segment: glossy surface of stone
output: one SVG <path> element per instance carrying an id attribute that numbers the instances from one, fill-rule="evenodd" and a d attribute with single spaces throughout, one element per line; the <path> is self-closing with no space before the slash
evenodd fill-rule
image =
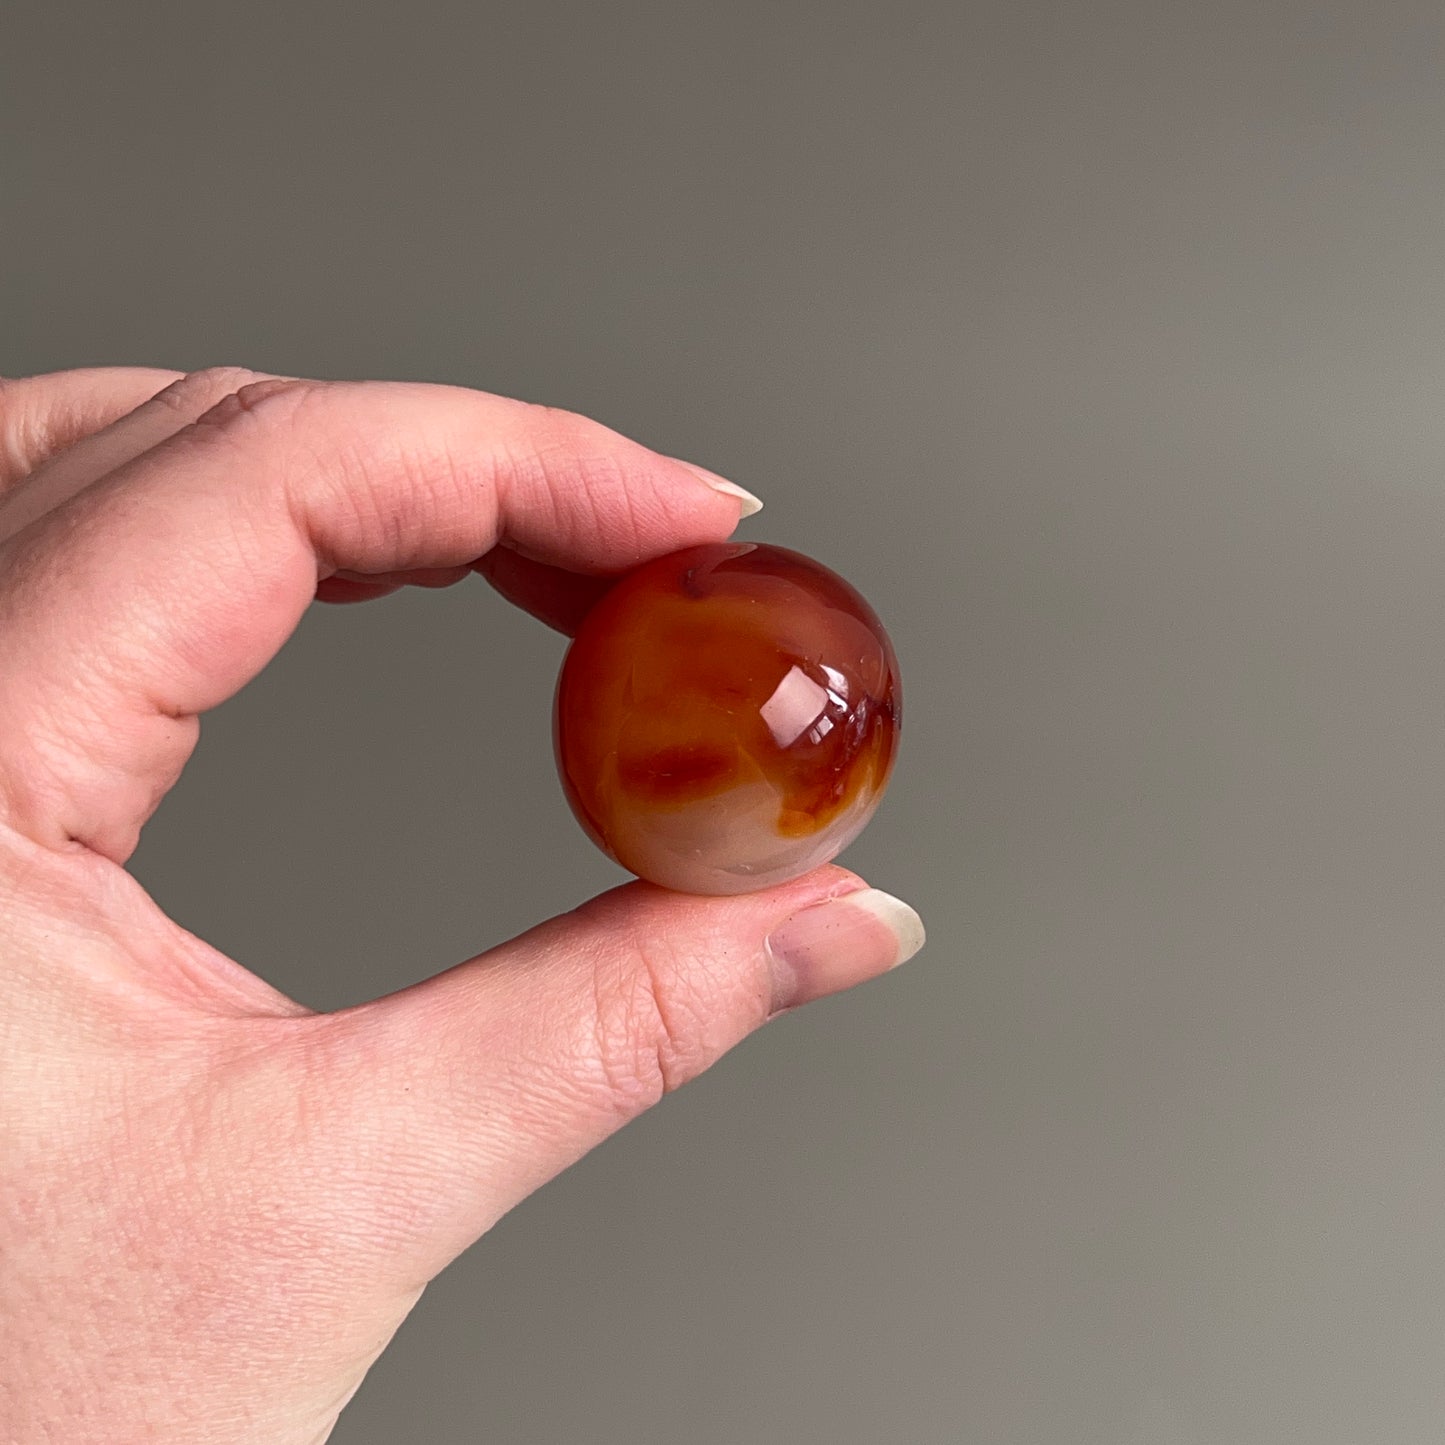
<path id="1" fill-rule="evenodd" d="M 799 553 L 764 544 L 726 543 L 690 548 L 645 564 L 619 581 L 586 616 L 566 656 L 557 687 L 554 732 L 558 765 L 568 800 L 585 830 L 602 849 L 631 871 L 663 886 L 691 893 L 732 894 L 774 885 L 830 860 L 860 833 L 882 797 L 897 749 L 901 696 L 898 666 L 890 641 L 872 609 L 842 577 Z"/>

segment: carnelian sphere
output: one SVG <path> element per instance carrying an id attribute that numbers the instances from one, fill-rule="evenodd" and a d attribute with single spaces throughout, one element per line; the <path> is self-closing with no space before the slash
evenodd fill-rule
<path id="1" fill-rule="evenodd" d="M 565 657 L 556 692 L 554 733 L 558 766 L 568 801 L 589 837 L 625 868 L 664 887 L 697 894 L 739 894 L 786 881 L 833 858 L 860 833 L 880 801 L 896 755 L 902 694 L 896 655 L 879 619 L 858 592 L 828 568 L 794 551 L 764 544 L 724 543 L 690 548 L 646 563 L 612 586 L 585 618 Z"/>

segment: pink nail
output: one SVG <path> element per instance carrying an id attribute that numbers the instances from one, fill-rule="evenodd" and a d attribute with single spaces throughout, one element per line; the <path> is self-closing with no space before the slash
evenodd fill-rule
<path id="1" fill-rule="evenodd" d="M 773 973 L 772 1011 L 776 1013 L 843 990 L 890 970 L 915 955 L 925 942 L 925 929 L 917 912 L 902 900 L 871 887 L 816 904 L 786 918 L 767 938 L 766 949 Z"/>

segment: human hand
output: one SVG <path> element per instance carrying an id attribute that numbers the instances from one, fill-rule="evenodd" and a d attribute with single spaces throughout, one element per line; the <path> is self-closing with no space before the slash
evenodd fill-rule
<path id="1" fill-rule="evenodd" d="M 407 583 L 444 586 L 480 569 L 505 594 L 565 630 L 612 572 L 656 554 L 730 535 L 741 503 L 714 479 L 573 415 L 447 386 L 293 381 L 222 369 L 193 375 L 99 369 L 0 383 L 0 1436 L 9 1442 L 319 1442 L 429 1280 L 513 1205 L 776 1013 L 883 973 L 923 941 L 916 914 L 836 866 L 751 896 L 697 899 L 632 882 L 403 992 L 334 1014 L 312 1013 L 170 921 L 124 868 L 141 828 L 188 759 L 202 714 L 244 686 L 280 648 L 312 600 L 365 600 Z"/>

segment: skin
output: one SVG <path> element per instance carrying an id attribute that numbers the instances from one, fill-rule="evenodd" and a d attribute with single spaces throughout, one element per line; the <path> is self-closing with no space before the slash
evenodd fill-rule
<path id="1" fill-rule="evenodd" d="M 453 387 L 283 380 L 225 368 L 186 376 L 143 369 L 94 369 L 0 382 L 0 1437 L 10 1442 L 319 1442 L 429 1280 L 520 1200 L 782 1009 L 863 981 L 896 962 L 896 940 L 880 924 L 813 969 L 793 967 L 783 995 L 764 940 L 799 909 L 867 886 L 836 866 L 755 895 L 698 899 L 630 883 L 403 992 L 331 1015 L 305 1009 L 167 918 L 124 868 L 141 830 L 195 746 L 200 716 L 240 688 L 278 651 L 311 601 L 358 601 L 483 573 L 508 598 L 567 631 L 615 573 L 653 555 L 730 535 L 740 506 L 693 469 L 574 415 Z"/>

